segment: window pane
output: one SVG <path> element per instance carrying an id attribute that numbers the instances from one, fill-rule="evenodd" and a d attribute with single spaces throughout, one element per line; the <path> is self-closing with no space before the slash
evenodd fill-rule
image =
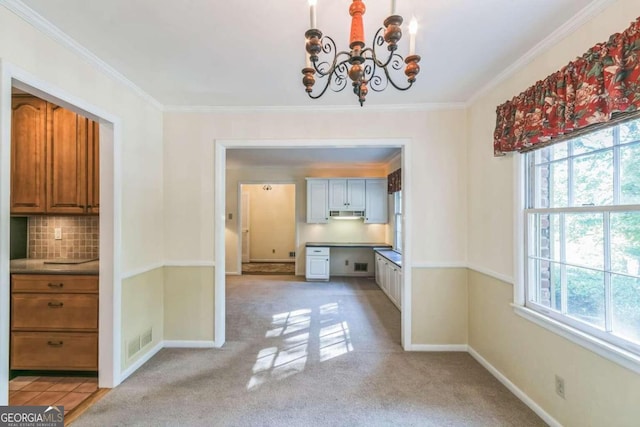
<path id="1" fill-rule="evenodd" d="M 599 269 L 604 269 L 603 230 L 603 215 L 600 213 L 567 213 L 565 216 L 566 230 L 565 228 L 566 240 L 566 262 L 572 264 Z"/>
<path id="2" fill-rule="evenodd" d="M 610 205 L 613 201 L 613 154 L 611 150 L 597 153 L 592 155 L 584 156 L 574 159 L 573 187 L 574 206 L 593 205 Z"/>
<path id="3" fill-rule="evenodd" d="M 568 155 L 568 141 L 563 141 L 565 142 L 560 142 L 535 151 L 535 163 L 539 164 L 566 158 Z"/>
<path id="4" fill-rule="evenodd" d="M 640 276 L 640 212 L 613 212 L 610 214 L 611 242 L 611 267 L 612 271 L 618 272 L 631 275 Z M 637 310 L 640 312 L 640 305 Z"/>
<path id="5" fill-rule="evenodd" d="M 567 266 L 567 314 L 575 318 L 603 329 L 605 324 L 604 315 L 605 297 L 603 273 L 596 271 L 577 267 Z"/>
<path id="6" fill-rule="evenodd" d="M 540 208 L 545 208 L 550 207 L 552 208 L 568 206 L 568 160 L 548 163 L 535 166 L 534 172 L 536 181 L 535 207 Z"/>
<path id="7" fill-rule="evenodd" d="M 550 192 L 550 207 L 564 207 L 568 206 L 568 165 L 567 160 L 550 164 L 550 184 L 549 188 Z"/>
<path id="8" fill-rule="evenodd" d="M 550 284 L 551 306 L 554 310 L 558 311 L 562 311 L 562 297 L 561 274 L 561 264 L 553 262 L 550 265 Z"/>
<path id="9" fill-rule="evenodd" d="M 573 151 L 573 155 L 577 155 L 612 146 L 613 144 L 613 126 L 599 131 L 586 134 L 571 140 Z"/>
<path id="10" fill-rule="evenodd" d="M 620 133 L 620 143 L 626 143 L 640 140 L 640 119 L 636 119 L 636 120 L 625 122 L 619 125 Z"/>
<path id="11" fill-rule="evenodd" d="M 620 147 L 620 204 L 640 204 L 640 160 L 640 144 L 634 144 L 632 145 Z"/>
<path id="12" fill-rule="evenodd" d="M 640 279 L 617 275 L 611 275 L 613 307 L 613 333 L 624 338 L 640 344 Z"/>

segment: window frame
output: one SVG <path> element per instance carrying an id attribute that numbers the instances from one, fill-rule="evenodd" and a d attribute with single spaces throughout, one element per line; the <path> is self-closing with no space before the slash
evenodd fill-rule
<path id="1" fill-rule="evenodd" d="M 578 320 L 573 321 L 570 317 L 555 311 L 541 304 L 529 300 L 528 294 L 531 290 L 529 279 L 530 274 L 529 257 L 530 246 L 529 237 L 531 232 L 530 215 L 544 213 L 593 212 L 603 214 L 603 223 L 604 239 L 608 239 L 610 223 L 607 219 L 611 212 L 622 211 L 640 211 L 640 205 L 619 205 L 620 161 L 620 147 L 628 144 L 618 144 L 619 140 L 615 139 L 611 148 L 613 155 L 613 204 L 604 206 L 571 206 L 572 199 L 569 193 L 567 203 L 570 207 L 562 208 L 529 208 L 529 201 L 534 199 L 534 187 L 529 185 L 529 178 L 535 179 L 533 173 L 536 161 L 528 162 L 529 155 L 534 156 L 533 152 L 522 154 L 515 154 L 514 169 L 515 192 L 514 209 L 514 246 L 515 250 L 514 267 L 516 274 L 514 281 L 514 311 L 519 315 L 598 354 L 635 372 L 640 374 L 640 346 L 607 332 L 598 329 Z M 610 291 L 607 287 L 607 276 L 612 274 L 605 262 L 602 270 L 605 277 L 605 292 Z M 610 256 L 609 252 L 610 248 L 608 240 L 604 243 L 605 259 Z M 615 127 L 615 138 L 618 138 L 618 123 L 610 124 Z M 568 160 L 567 169 L 571 169 L 572 162 Z M 569 180 L 568 191 L 572 192 L 572 186 Z M 574 171 L 569 171 L 568 181 Z M 541 288 L 536 283 L 536 291 Z"/>
<path id="2" fill-rule="evenodd" d="M 402 253 L 402 242 L 403 238 L 402 219 L 402 190 L 393 193 L 394 209 L 393 217 L 394 219 L 394 232 L 393 239 L 394 247 L 393 249 L 397 252 Z"/>

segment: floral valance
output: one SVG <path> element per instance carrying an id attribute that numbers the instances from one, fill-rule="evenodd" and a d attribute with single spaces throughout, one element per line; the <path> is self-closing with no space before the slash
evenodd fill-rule
<path id="1" fill-rule="evenodd" d="M 401 190 L 402 189 L 401 180 L 401 169 L 398 169 L 388 175 L 387 179 L 388 183 L 388 194 L 392 194 L 393 193 Z"/>
<path id="2" fill-rule="evenodd" d="M 624 32 L 612 35 L 607 42 L 598 44 L 589 50 L 582 56 L 528 89 L 511 100 L 497 107 L 497 118 L 494 136 L 494 155 L 499 156 L 511 151 L 523 151 L 548 142 L 552 139 L 593 124 L 609 121 L 614 113 L 632 112 L 640 109 L 640 17 Z"/>

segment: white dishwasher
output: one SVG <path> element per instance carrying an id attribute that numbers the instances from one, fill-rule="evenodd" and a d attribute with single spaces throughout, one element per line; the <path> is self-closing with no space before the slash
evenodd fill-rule
<path id="1" fill-rule="evenodd" d="M 330 274 L 329 270 L 330 260 L 330 247 L 306 247 L 306 273 L 305 275 L 307 280 L 324 280 L 328 281 Z"/>

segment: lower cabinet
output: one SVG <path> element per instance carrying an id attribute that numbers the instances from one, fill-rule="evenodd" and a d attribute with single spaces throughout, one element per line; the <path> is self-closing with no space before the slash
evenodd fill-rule
<path id="1" fill-rule="evenodd" d="M 329 267 L 330 263 L 330 247 L 308 247 L 306 250 L 306 267 L 305 276 L 307 280 L 329 280 L 330 275 L 330 271 Z"/>
<path id="2" fill-rule="evenodd" d="M 376 254 L 376 282 L 383 291 L 396 306 L 401 310 L 402 298 L 402 287 L 403 279 L 401 266 L 400 267 L 379 254 Z"/>
<path id="3" fill-rule="evenodd" d="M 65 370 L 98 371 L 98 276 L 15 274 L 11 276 L 11 317 L 10 370 Z"/>

